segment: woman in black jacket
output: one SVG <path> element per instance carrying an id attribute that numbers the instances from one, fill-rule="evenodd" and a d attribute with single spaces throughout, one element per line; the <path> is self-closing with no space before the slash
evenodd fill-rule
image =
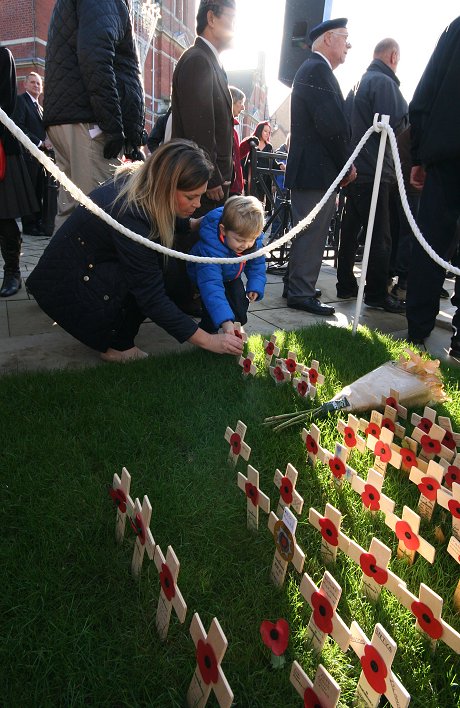
<path id="1" fill-rule="evenodd" d="M 181 342 L 188 341 L 212 352 L 239 355 L 242 350 L 241 340 L 233 335 L 223 334 L 211 335 L 200 329 L 196 323 L 179 309 L 166 293 L 163 275 L 164 259 L 158 252 L 123 235 L 80 205 L 54 236 L 27 282 L 27 287 L 42 309 L 64 329 L 86 345 L 101 352 L 101 358 L 107 361 L 124 361 L 148 356 L 134 345 L 134 339 L 143 320 L 148 317 Z M 197 228 L 199 222 L 190 218 L 200 204 L 201 195 L 205 193 L 212 166 L 204 152 L 189 140 L 173 140 L 163 145 L 145 163 L 136 163 L 120 168 L 114 178 L 91 193 L 92 200 L 121 224 L 144 237 L 171 247 L 175 231 L 185 233 L 191 228 Z"/>

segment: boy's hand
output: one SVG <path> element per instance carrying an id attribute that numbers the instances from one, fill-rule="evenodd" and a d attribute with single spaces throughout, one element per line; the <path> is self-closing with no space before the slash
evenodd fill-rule
<path id="1" fill-rule="evenodd" d="M 258 298 L 258 293 L 254 292 L 250 291 L 252 292 L 247 292 L 247 296 L 251 303 L 257 300 Z"/>

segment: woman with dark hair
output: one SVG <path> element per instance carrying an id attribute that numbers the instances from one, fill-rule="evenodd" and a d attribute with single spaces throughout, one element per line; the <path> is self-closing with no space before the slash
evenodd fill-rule
<path id="1" fill-rule="evenodd" d="M 272 184 L 272 176 L 265 174 L 260 176 L 258 181 L 254 180 L 254 176 L 251 172 L 250 157 L 245 162 L 243 168 L 243 173 L 247 187 L 245 192 L 254 194 L 263 204 L 266 204 L 266 192 L 261 184 L 264 183 L 268 192 L 271 192 Z M 273 147 L 270 142 L 271 132 L 271 127 L 269 121 L 263 121 L 258 123 L 251 136 L 241 141 L 241 151 L 245 150 L 246 144 L 255 138 L 259 139 L 258 140 L 257 152 L 274 153 Z M 257 166 L 262 168 L 285 169 L 285 166 L 277 160 L 270 160 L 259 155 L 257 161 Z"/>
<path id="2" fill-rule="evenodd" d="M 125 361 L 148 356 L 133 343 L 143 320 L 147 317 L 163 328 L 180 342 L 188 341 L 210 351 L 237 355 L 242 352 L 242 341 L 232 334 L 208 334 L 178 308 L 166 293 L 163 274 L 164 258 L 157 252 L 123 235 L 80 205 L 56 233 L 27 281 L 27 287 L 42 309 L 70 334 L 88 346 L 101 352 L 101 358 L 106 361 Z M 200 204 L 201 195 L 205 193 L 212 166 L 204 152 L 189 140 L 173 140 L 161 146 L 147 161 L 129 164 L 120 168 L 112 179 L 91 193 L 92 200 L 122 225 L 149 239 L 171 248 L 175 231 L 185 233 L 198 227 L 199 222 L 190 218 Z"/>

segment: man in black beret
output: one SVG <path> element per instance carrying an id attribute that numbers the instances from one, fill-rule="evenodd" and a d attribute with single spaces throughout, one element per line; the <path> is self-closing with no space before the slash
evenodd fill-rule
<path id="1" fill-rule="evenodd" d="M 346 17 L 327 21 L 313 28 L 310 34 L 312 45 L 312 54 L 301 66 L 295 76 L 291 100 L 291 146 L 287 163 L 285 185 L 291 189 L 293 220 L 295 224 L 302 220 L 320 200 L 346 162 L 351 153 L 350 139 L 351 135 L 349 123 L 344 111 L 344 98 L 333 71 L 344 62 L 349 48 Z M 310 226 L 295 238 L 291 247 L 288 270 L 285 281 L 285 291 L 288 307 L 326 316 L 334 314 L 334 307 L 320 303 L 315 287 L 321 266 L 325 243 L 335 207 L 335 194 L 333 194 Z M 356 178 L 356 171 L 353 166 L 341 184 L 347 184 Z"/>

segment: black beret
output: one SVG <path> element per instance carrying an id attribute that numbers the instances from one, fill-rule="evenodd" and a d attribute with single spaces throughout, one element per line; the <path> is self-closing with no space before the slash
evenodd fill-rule
<path id="1" fill-rule="evenodd" d="M 321 23 L 312 28 L 309 35 L 309 38 L 312 43 L 325 32 L 341 28 L 346 28 L 348 20 L 347 18 L 337 18 L 339 19 L 328 20 Z"/>

